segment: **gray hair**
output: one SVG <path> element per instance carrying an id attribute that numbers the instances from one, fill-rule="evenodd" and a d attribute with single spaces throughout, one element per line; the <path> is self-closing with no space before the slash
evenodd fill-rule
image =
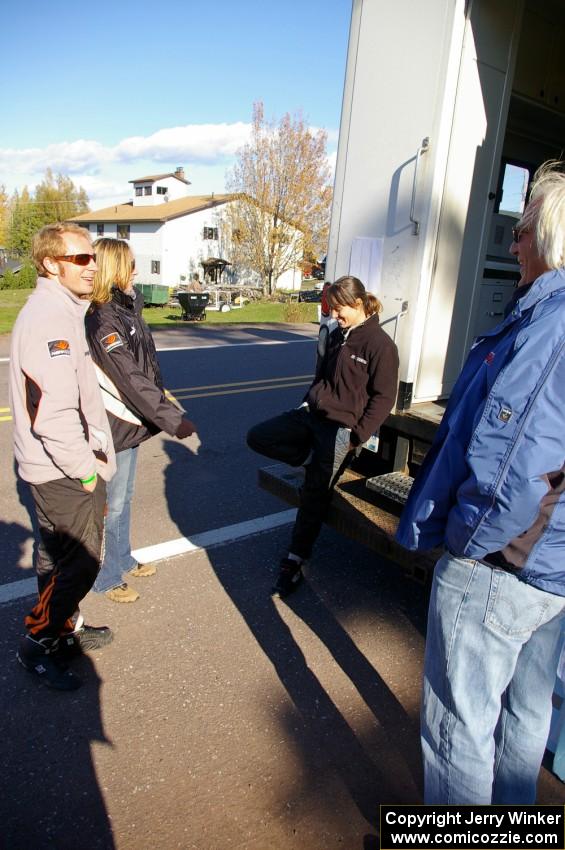
<path id="1" fill-rule="evenodd" d="M 538 252 L 549 268 L 556 269 L 565 266 L 565 174 L 563 170 L 565 162 L 550 160 L 543 164 L 535 173 L 532 184 L 529 203 L 518 225 L 519 229 L 531 229 L 535 234 Z"/>

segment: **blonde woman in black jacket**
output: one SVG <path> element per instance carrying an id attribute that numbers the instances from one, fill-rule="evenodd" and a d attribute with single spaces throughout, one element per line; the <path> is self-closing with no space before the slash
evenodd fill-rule
<path id="1" fill-rule="evenodd" d="M 90 351 L 97 370 L 116 452 L 117 472 L 108 487 L 108 513 L 106 518 L 104 559 L 93 589 L 116 602 L 132 602 L 139 598 L 138 592 L 128 585 L 125 576 L 144 577 L 155 574 L 155 567 L 138 564 L 132 556 L 130 538 L 130 516 L 139 443 L 162 431 L 182 439 L 193 434 L 196 429 L 179 408 L 166 397 L 152 334 L 142 317 L 143 297 L 134 291 L 135 260 L 128 243 L 122 240 L 103 238 L 94 243 L 97 267 L 92 296 L 92 305 L 86 317 L 86 330 Z"/>

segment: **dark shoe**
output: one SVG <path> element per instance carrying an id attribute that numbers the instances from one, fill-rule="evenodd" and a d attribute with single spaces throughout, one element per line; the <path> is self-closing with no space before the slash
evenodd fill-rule
<path id="1" fill-rule="evenodd" d="M 295 590 L 303 579 L 302 564 L 287 558 L 281 559 L 279 575 L 275 584 L 272 589 L 272 593 L 277 595 L 281 598 L 287 597 Z"/>
<path id="2" fill-rule="evenodd" d="M 62 664 L 56 657 L 57 641 L 53 642 L 48 646 L 27 636 L 21 642 L 17 654 L 17 659 L 24 668 L 37 676 L 42 683 L 48 687 L 62 691 L 72 691 L 77 689 L 82 685 L 82 681 Z"/>
<path id="3" fill-rule="evenodd" d="M 108 626 L 96 627 L 84 624 L 81 628 L 74 632 L 60 637 L 57 653 L 58 657 L 68 658 L 77 656 L 85 652 L 102 648 L 112 642 L 114 636 L 112 631 Z"/>

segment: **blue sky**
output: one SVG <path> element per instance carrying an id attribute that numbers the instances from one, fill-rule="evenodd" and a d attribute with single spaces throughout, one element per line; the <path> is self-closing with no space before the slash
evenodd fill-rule
<path id="1" fill-rule="evenodd" d="M 146 174 L 161 173 L 182 166 L 195 194 L 221 191 L 235 151 L 246 139 L 254 100 L 263 100 L 268 119 L 300 111 L 311 126 L 328 130 L 328 153 L 335 154 L 339 124 L 352 0 L 285 0 L 279 4 L 263 0 L 217 0 L 207 3 L 190 0 L 155 0 L 151 5 L 131 0 L 100 0 L 94 6 L 61 0 L 7 0 L 2 13 L 3 36 L 1 86 L 0 182 L 11 192 L 40 182 L 47 167 L 64 173 L 87 190 L 93 209 L 130 198 L 129 180 Z"/>

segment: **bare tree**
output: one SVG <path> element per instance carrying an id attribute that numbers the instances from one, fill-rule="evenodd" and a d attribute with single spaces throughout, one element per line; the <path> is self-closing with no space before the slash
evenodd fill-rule
<path id="1" fill-rule="evenodd" d="M 300 266 L 305 256 L 316 256 L 326 248 L 331 197 L 330 174 L 326 154 L 326 133 L 322 130 L 314 132 L 306 126 L 302 117 L 286 114 L 277 122 L 266 122 L 262 103 L 257 101 L 254 105 L 251 139 L 239 152 L 237 162 L 227 178 L 228 190 L 237 195 L 237 200 L 227 206 L 226 217 L 231 233 L 230 255 L 234 266 L 259 278 L 265 294 L 271 294 L 278 278 L 287 270 Z"/>

